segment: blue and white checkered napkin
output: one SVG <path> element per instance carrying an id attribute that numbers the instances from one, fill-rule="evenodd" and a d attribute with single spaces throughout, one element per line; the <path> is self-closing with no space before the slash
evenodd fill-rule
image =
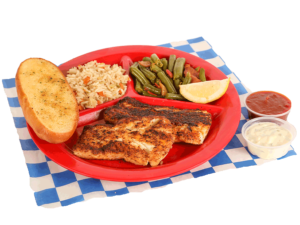
<path id="1" fill-rule="evenodd" d="M 31 138 L 28 132 L 24 116 L 19 104 L 15 84 L 15 79 L 7 79 L 3 80 L 3 84 L 8 100 L 23 151 L 30 176 L 30 184 L 33 191 L 38 206 L 51 207 L 65 206 L 82 201 L 97 197 L 108 197 L 125 194 L 133 192 L 139 192 L 150 189 L 164 186 L 187 179 L 195 178 L 229 169 L 233 169 L 250 166 L 255 166 L 273 160 L 263 160 L 251 154 L 246 147 L 246 143 L 241 134 L 241 128 L 247 122 L 248 116 L 247 109 L 244 107 L 243 98 L 249 91 L 226 65 L 224 61 L 213 50 L 210 44 L 201 37 L 184 41 L 168 43 L 160 46 L 172 48 L 184 51 L 201 58 L 207 61 L 220 69 L 226 76 L 230 77 L 232 82 L 237 90 L 240 97 L 242 108 L 242 113 L 239 125 L 235 135 L 227 146 L 216 156 L 207 162 L 196 168 L 182 174 L 155 181 L 133 182 L 115 182 L 90 178 L 67 170 L 53 162 L 40 151 Z M 291 146 L 289 152 L 282 159 L 296 154 Z"/>

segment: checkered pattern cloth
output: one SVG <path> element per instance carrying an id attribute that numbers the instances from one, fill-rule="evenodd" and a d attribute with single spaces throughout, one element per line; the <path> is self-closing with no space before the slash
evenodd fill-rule
<path id="1" fill-rule="evenodd" d="M 168 43 L 160 46 L 167 47 L 184 51 L 201 58 L 207 61 L 221 70 L 226 76 L 230 77 L 240 97 L 242 109 L 242 113 L 239 125 L 235 135 L 226 147 L 220 153 L 210 160 L 198 167 L 184 173 L 175 176 L 153 181 L 135 182 L 115 182 L 90 178 L 65 169 L 52 161 L 41 152 L 35 144 L 29 135 L 24 116 L 18 100 L 15 84 L 15 79 L 7 79 L 3 80 L 3 84 L 15 125 L 26 161 L 30 177 L 30 185 L 34 192 L 35 199 L 38 206 L 51 207 L 65 206 L 82 201 L 97 197 L 109 197 L 126 194 L 133 192 L 139 192 L 157 187 L 161 187 L 187 179 L 196 178 L 225 170 L 251 166 L 261 165 L 263 163 L 277 160 L 264 160 L 253 155 L 248 151 L 246 142 L 243 138 L 241 132 L 242 126 L 248 121 L 248 112 L 244 105 L 243 99 L 249 91 L 226 65 L 222 58 L 215 53 L 210 44 L 201 37 L 197 38 L 184 41 Z M 296 154 L 291 146 L 289 152 L 279 160 Z"/>

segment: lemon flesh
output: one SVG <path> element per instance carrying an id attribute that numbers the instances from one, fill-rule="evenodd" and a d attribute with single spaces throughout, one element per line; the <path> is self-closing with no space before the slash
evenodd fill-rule
<path id="1" fill-rule="evenodd" d="M 227 90 L 229 85 L 230 79 L 231 78 L 226 78 L 228 79 L 220 80 L 215 80 L 196 83 L 189 84 L 185 85 L 179 85 L 180 89 L 180 94 L 190 101 L 197 103 L 208 103 L 216 100 L 223 96 Z"/>

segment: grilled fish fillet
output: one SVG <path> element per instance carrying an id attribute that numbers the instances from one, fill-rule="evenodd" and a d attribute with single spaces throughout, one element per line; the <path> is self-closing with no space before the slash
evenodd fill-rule
<path id="1" fill-rule="evenodd" d="M 175 136 L 175 142 L 182 142 L 189 143 L 197 145 L 202 144 L 208 133 L 212 122 L 211 114 L 209 112 L 196 109 L 197 110 L 187 109 L 179 109 L 172 107 L 154 106 L 142 103 L 133 98 L 127 97 L 121 100 L 115 105 L 106 109 L 104 113 L 104 117 L 105 121 L 109 123 L 116 124 L 120 119 L 138 116 L 144 117 L 145 116 L 163 116 L 171 121 L 173 129 Z"/>
<path id="2" fill-rule="evenodd" d="M 102 124 L 91 126 L 85 126 L 83 132 L 79 138 L 78 142 L 73 146 L 73 152 L 76 156 L 87 159 L 98 159 L 111 160 L 124 159 L 125 161 L 140 165 L 146 166 L 148 163 L 152 166 L 157 166 L 165 157 L 171 149 L 175 139 L 170 121 L 164 117 L 154 116 L 149 116 L 145 117 L 135 117 L 120 119 L 114 126 L 107 124 Z"/>

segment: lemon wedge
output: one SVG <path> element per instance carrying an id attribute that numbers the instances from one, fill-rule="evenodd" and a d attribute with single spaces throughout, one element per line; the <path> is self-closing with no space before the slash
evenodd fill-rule
<path id="1" fill-rule="evenodd" d="M 180 94 L 190 101 L 197 103 L 208 103 L 216 100 L 223 96 L 227 90 L 229 85 L 230 79 L 231 78 L 226 78 L 228 79 L 220 80 L 215 80 L 196 83 L 189 84 L 185 85 L 179 85 L 180 89 Z"/>

